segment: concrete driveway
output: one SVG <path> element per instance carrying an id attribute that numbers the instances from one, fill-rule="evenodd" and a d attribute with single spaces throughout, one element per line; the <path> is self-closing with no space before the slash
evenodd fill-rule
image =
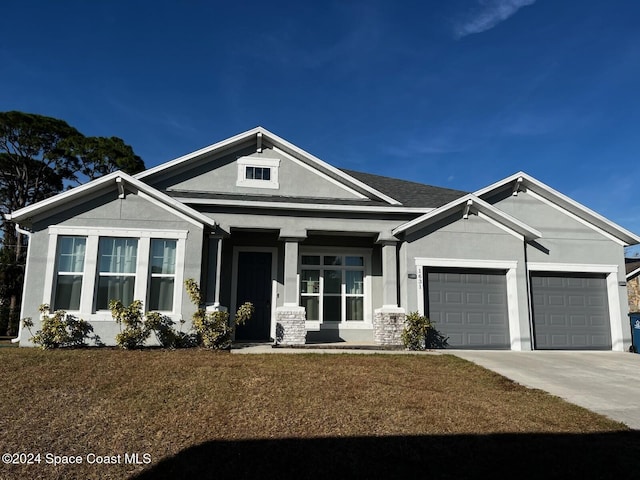
<path id="1" fill-rule="evenodd" d="M 474 351 L 448 350 L 447 352 L 473 362 L 498 373 L 524 386 L 543 390 L 573 403 L 621 422 L 634 429 L 640 430 L 640 354 L 616 352 L 535 351 L 531 352 L 501 351 Z"/>

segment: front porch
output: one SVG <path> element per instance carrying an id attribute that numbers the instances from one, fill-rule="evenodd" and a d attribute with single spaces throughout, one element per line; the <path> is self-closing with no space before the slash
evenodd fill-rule
<path id="1" fill-rule="evenodd" d="M 404 323 L 404 310 L 398 306 L 397 251 L 395 241 L 382 241 L 378 232 L 283 232 L 279 230 L 230 228 L 228 234 L 211 234 L 204 257 L 203 283 L 208 309 L 228 309 L 232 315 L 243 302 L 252 302 L 255 308 L 255 314 L 251 321 L 237 329 L 236 338 L 237 342 L 269 342 L 280 346 L 295 345 L 313 345 L 318 343 L 370 345 L 399 345 L 399 331 Z"/>

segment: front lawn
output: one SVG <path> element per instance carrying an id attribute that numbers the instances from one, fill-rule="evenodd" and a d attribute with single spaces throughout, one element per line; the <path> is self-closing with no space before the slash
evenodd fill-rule
<path id="1" fill-rule="evenodd" d="M 476 478 L 517 472 L 517 476 L 583 477 L 589 478 L 625 475 L 637 468 L 634 459 L 640 458 L 640 433 L 540 391 L 527 389 L 471 363 L 449 355 L 234 355 L 198 349 L 170 351 L 123 351 L 112 349 L 53 351 L 6 348 L 0 354 L 3 381 L 0 408 L 0 453 L 40 454 L 39 465 L 1 465 L 0 478 L 161 478 L 374 478 L 397 477 Z M 76 465 L 51 465 L 55 461 L 76 461 Z"/>

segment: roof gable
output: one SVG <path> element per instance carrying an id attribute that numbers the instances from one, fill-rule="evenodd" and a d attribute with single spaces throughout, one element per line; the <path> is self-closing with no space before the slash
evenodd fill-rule
<path id="1" fill-rule="evenodd" d="M 458 211 L 463 214 L 463 218 L 467 218 L 470 213 L 474 213 L 482 216 L 489 221 L 514 234 L 519 235 L 528 240 L 534 240 L 541 237 L 540 232 L 517 219 L 501 211 L 483 200 L 472 194 L 468 194 L 453 201 L 400 226 L 393 230 L 392 234 L 396 236 L 405 233 L 409 233 L 434 223 L 445 218 L 451 214 Z"/>
<path id="2" fill-rule="evenodd" d="M 260 155 L 264 149 L 269 148 L 278 156 L 290 161 L 350 193 L 351 198 L 371 199 L 389 205 L 401 205 L 403 204 L 387 193 L 383 192 L 340 169 L 336 168 L 261 127 L 257 127 L 240 134 L 157 166 L 135 175 L 135 178 L 147 182 L 152 183 L 161 181 L 162 177 L 179 170 L 184 170 L 208 157 L 217 157 L 229 154 L 236 150 L 251 146 Z"/>
<path id="3" fill-rule="evenodd" d="M 37 216 L 53 213 L 71 204 L 77 204 L 82 198 L 111 187 L 119 190 L 121 196 L 124 197 L 127 187 L 145 195 L 156 204 L 186 219 L 199 225 L 204 225 L 212 227 L 216 225 L 215 221 L 203 214 L 121 171 L 117 171 L 67 191 L 28 206 L 6 215 L 7 220 L 11 220 L 15 222 L 20 223 Z"/>
<path id="4" fill-rule="evenodd" d="M 474 192 L 475 196 L 485 199 L 501 191 L 510 190 L 514 196 L 524 189 L 533 193 L 545 201 L 551 204 L 568 215 L 580 221 L 591 228 L 608 237 L 615 239 L 623 245 L 634 245 L 640 243 L 640 237 L 609 220 L 597 213 L 536 179 L 521 171 L 493 184 Z"/>

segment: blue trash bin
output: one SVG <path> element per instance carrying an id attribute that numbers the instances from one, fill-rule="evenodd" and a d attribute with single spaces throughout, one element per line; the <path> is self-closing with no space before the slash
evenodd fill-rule
<path id="1" fill-rule="evenodd" d="M 629 314 L 630 318 L 631 329 L 632 337 L 632 351 L 636 353 L 640 353 L 640 312 L 638 313 L 633 313 Z"/>

